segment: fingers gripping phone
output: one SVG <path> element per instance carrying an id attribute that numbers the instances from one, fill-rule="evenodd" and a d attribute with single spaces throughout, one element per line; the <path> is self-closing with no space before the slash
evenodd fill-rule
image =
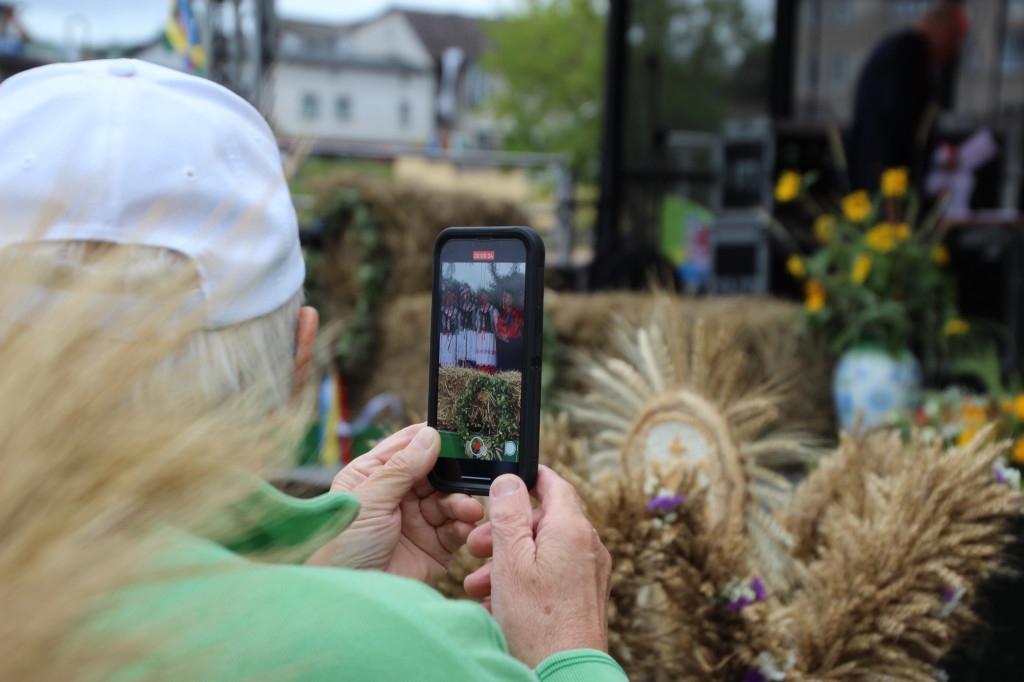
<path id="1" fill-rule="evenodd" d="M 487 496 L 492 479 L 506 473 L 516 473 L 532 488 L 537 476 L 540 409 L 541 349 L 544 246 L 538 234 L 526 227 L 498 227 L 494 228 L 448 228 L 439 235 L 434 247 L 431 328 L 430 390 L 427 422 L 440 432 L 442 445 L 439 459 L 429 478 L 435 489 Z"/>

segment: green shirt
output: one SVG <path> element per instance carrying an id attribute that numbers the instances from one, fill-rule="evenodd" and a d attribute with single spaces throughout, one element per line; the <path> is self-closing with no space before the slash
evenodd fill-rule
<path id="1" fill-rule="evenodd" d="M 246 554 L 302 562 L 326 540 L 352 522 L 358 512 L 358 500 L 349 494 L 328 494 L 312 500 L 295 500 L 266 485 L 250 499 L 225 511 L 220 520 L 235 527 L 228 540 L 218 542 L 170 528 L 161 531 L 162 547 L 157 572 L 151 579 L 110 596 L 91 626 L 145 648 L 134 664 L 121 669 L 114 679 L 237 680 L 520 680 L 583 681 L 626 680 L 624 672 L 607 654 L 594 650 L 567 651 L 548 658 L 533 672 L 508 654 L 503 634 L 489 614 L 475 602 L 448 600 L 425 584 L 375 571 L 320 568 L 252 561 Z"/>

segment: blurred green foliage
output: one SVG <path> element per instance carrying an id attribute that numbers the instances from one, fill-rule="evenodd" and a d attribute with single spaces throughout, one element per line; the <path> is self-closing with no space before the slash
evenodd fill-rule
<path id="1" fill-rule="evenodd" d="M 482 62 L 485 69 L 496 74 L 504 81 L 489 102 L 495 114 L 509 126 L 502 136 L 505 149 L 565 153 L 578 177 L 585 181 L 596 179 L 601 120 L 605 13 L 607 3 L 590 0 L 522 0 L 518 7 L 501 21 L 488 24 L 486 28 L 492 45 Z"/>
<path id="2" fill-rule="evenodd" d="M 767 98 L 769 43 L 759 17 L 750 12 L 743 0 L 634 0 L 627 35 L 626 120 L 627 160 L 652 160 L 662 148 L 666 130 L 716 130 L 737 104 L 744 114 Z M 608 0 L 521 0 L 514 10 L 501 21 L 487 25 L 492 47 L 483 59 L 484 67 L 504 80 L 490 100 L 494 113 L 508 126 L 502 144 L 507 149 L 566 153 L 579 180 L 592 183 L 598 174 L 604 79 L 605 25 Z"/>

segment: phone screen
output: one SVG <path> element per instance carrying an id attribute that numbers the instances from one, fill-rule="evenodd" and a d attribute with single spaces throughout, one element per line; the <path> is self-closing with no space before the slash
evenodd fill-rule
<path id="1" fill-rule="evenodd" d="M 523 377 L 525 354 L 526 271 L 526 245 L 517 239 L 454 239 L 445 243 L 440 253 L 439 308 L 439 339 L 436 417 L 442 443 L 440 457 L 448 460 L 447 470 L 459 470 L 461 475 L 493 477 L 502 473 L 515 472 L 519 458 Z"/>

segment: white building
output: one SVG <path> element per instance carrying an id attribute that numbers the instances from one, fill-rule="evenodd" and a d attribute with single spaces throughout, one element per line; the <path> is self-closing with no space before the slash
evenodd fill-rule
<path id="1" fill-rule="evenodd" d="M 473 148 L 494 146 L 494 121 L 478 110 L 489 91 L 489 81 L 477 63 L 486 41 L 478 19 L 461 16 L 392 10 L 373 19 L 355 24 L 341 25 L 316 24 L 280 19 L 280 42 L 270 81 L 270 120 L 278 134 L 364 142 L 426 144 L 436 139 L 442 123 L 438 116 L 438 96 L 443 83 L 455 82 L 455 114 L 444 123 L 451 145 Z M 443 75 L 443 63 L 458 67 Z"/>

